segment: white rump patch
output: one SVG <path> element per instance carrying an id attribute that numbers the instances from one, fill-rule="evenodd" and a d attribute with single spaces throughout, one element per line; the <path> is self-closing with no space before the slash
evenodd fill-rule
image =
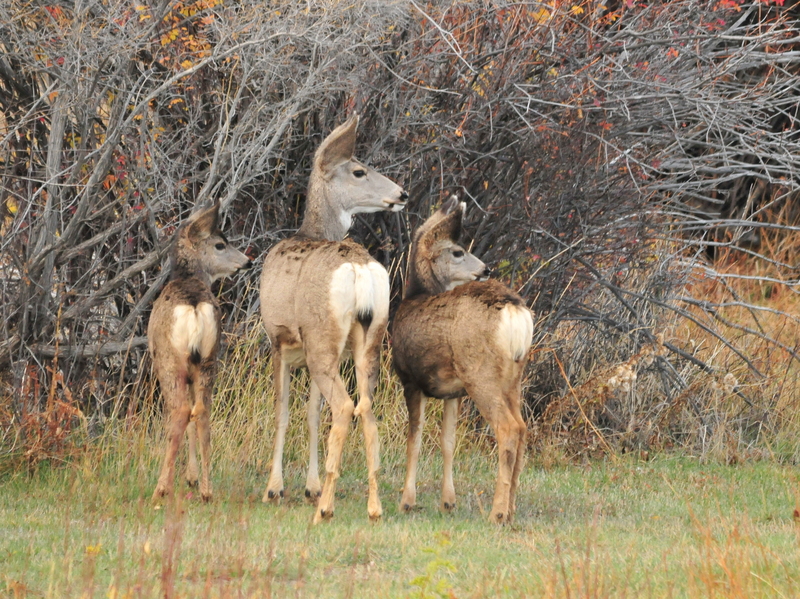
<path id="1" fill-rule="evenodd" d="M 332 275 L 330 290 L 330 304 L 332 312 L 342 331 L 349 331 L 354 321 L 360 316 L 364 317 L 368 316 L 372 319 L 388 320 L 389 296 L 390 292 L 388 272 L 378 262 L 370 262 L 366 264 L 346 263 L 342 264 Z"/>
<path id="2" fill-rule="evenodd" d="M 530 310 L 522 306 L 508 304 L 500 311 L 500 321 L 497 331 L 497 340 L 499 348 L 507 350 L 514 361 L 518 361 L 524 357 L 532 344 L 533 328 L 533 320 Z"/>
<path id="3" fill-rule="evenodd" d="M 389 306 L 390 300 L 390 285 L 388 273 L 384 267 L 377 262 L 371 262 L 365 265 L 371 276 L 372 292 L 373 301 L 371 310 L 373 318 L 388 321 Z M 362 269 L 366 268 L 362 265 Z"/>
<path id="4" fill-rule="evenodd" d="M 197 351 L 202 359 L 208 358 L 213 350 L 217 336 L 217 326 L 213 304 L 203 302 L 194 307 L 187 305 L 177 305 L 173 311 L 173 324 L 171 340 L 174 349 L 180 353 L 188 356 Z"/>

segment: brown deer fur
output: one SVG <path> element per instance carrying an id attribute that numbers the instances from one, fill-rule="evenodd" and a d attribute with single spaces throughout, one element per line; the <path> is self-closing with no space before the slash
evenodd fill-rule
<path id="1" fill-rule="evenodd" d="M 154 368 L 159 380 L 167 414 L 167 444 L 162 470 L 153 496 L 154 500 L 172 492 L 175 459 L 184 431 L 188 431 L 190 456 L 187 471 L 187 482 L 196 487 L 198 480 L 195 431 L 199 439 L 202 473 L 199 486 L 202 498 L 207 501 L 213 496 L 209 477 L 210 461 L 210 439 L 209 418 L 212 390 L 217 367 L 217 356 L 220 338 L 220 307 L 210 287 L 215 280 L 230 275 L 243 268 L 250 268 L 251 262 L 246 255 L 231 247 L 219 229 L 219 202 L 210 208 L 194 214 L 178 231 L 174 254 L 174 267 L 172 278 L 155 301 L 148 325 L 148 340 Z"/>
<path id="2" fill-rule="evenodd" d="M 382 514 L 377 485 L 377 471 L 379 467 L 379 443 L 376 423 L 371 407 L 378 373 L 380 348 L 388 321 L 389 299 L 389 277 L 385 269 L 358 244 L 344 239 L 354 213 L 402 210 L 407 196 L 401 187 L 353 158 L 358 118 L 354 117 L 335 129 L 322 143 L 315 154 L 309 186 L 303 223 L 296 236 L 282 241 L 272 248 L 264 261 L 260 292 L 262 317 L 272 345 L 276 429 L 271 473 L 263 501 L 279 501 L 284 494 L 282 459 L 288 416 L 290 367 L 308 366 L 312 380 L 308 410 L 308 420 L 311 444 L 305 494 L 311 500 L 318 499 L 314 523 L 333 516 L 335 483 L 338 478 L 344 441 L 353 416 L 362 418 L 366 448 L 369 484 L 368 515 L 375 520 Z M 320 395 L 324 395 L 330 404 L 333 420 L 328 440 L 324 485 L 320 485 L 317 461 L 317 443 Z M 359 400 L 356 408 L 339 374 L 339 366 L 348 349 L 354 357 Z"/>
<path id="3" fill-rule="evenodd" d="M 416 504 L 416 472 L 427 396 L 445 401 L 442 430 L 444 465 L 441 506 L 446 511 L 452 510 L 455 504 L 452 470 L 455 428 L 460 398 L 467 393 L 496 433 L 499 457 L 499 468 L 490 520 L 503 524 L 512 518 L 515 510 L 515 494 L 524 457 L 526 426 L 520 410 L 521 378 L 527 361 L 533 328 L 532 316 L 519 295 L 495 280 L 478 281 L 488 274 L 484 264 L 458 245 L 464 206 L 453 197 L 422 225 L 414 236 L 405 295 L 393 322 L 392 341 L 394 365 L 403 385 L 409 416 L 406 481 L 400 506 L 403 511 L 410 511 Z"/>

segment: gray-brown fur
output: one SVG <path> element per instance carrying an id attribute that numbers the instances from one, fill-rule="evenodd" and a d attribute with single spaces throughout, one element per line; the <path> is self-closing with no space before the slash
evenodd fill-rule
<path id="1" fill-rule="evenodd" d="M 375 520 L 382 513 L 377 487 L 377 472 L 379 465 L 379 445 L 376 422 L 371 408 L 378 372 L 380 347 L 388 323 L 389 289 L 388 272 L 357 243 L 344 239 L 353 214 L 383 210 L 396 211 L 403 208 L 407 196 L 402 188 L 353 158 L 358 118 L 352 118 L 332 132 L 316 151 L 307 197 L 303 223 L 297 235 L 281 242 L 271 249 L 264 262 L 260 292 L 262 317 L 272 344 L 276 429 L 271 472 L 263 501 L 279 501 L 284 495 L 282 467 L 283 448 L 288 420 L 290 367 L 308 366 L 312 379 L 308 409 L 310 452 L 305 494 L 312 501 L 317 500 L 314 522 L 333 516 L 335 482 L 338 477 L 344 440 L 353 416 L 361 416 L 365 437 L 369 483 L 368 515 Z M 330 403 L 333 421 L 328 440 L 324 484 L 320 484 L 317 446 L 320 394 Z M 353 353 L 359 397 L 357 408 L 351 399 L 339 374 L 339 364 L 347 353 Z"/>
<path id="2" fill-rule="evenodd" d="M 406 292 L 393 322 L 392 339 L 394 366 L 403 385 L 409 416 L 406 481 L 400 508 L 407 512 L 416 504 L 416 470 L 427 396 L 445 400 L 442 439 L 445 473 L 442 488 L 441 508 L 450 511 L 455 505 L 452 471 L 455 425 L 460 398 L 468 394 L 495 432 L 501 457 L 491 517 L 494 522 L 504 523 L 512 519 L 515 508 L 515 493 L 523 463 L 526 428 L 520 409 L 520 388 L 532 331 L 530 313 L 519 295 L 495 280 L 477 281 L 487 273 L 477 266 L 472 269 L 474 280 L 452 288 L 453 281 L 466 279 L 470 271 L 453 263 L 453 253 L 464 251 L 457 243 L 460 234 L 463 206 L 452 198 L 420 228 L 415 236 Z M 517 335 L 508 324 L 508 319 L 522 331 Z M 465 254 L 456 256 L 462 265 L 468 261 Z"/>
<path id="3" fill-rule="evenodd" d="M 214 281 L 252 265 L 248 257 L 229 245 L 219 229 L 219 202 L 209 209 L 196 213 L 178 231 L 175 246 L 172 278 L 155 301 L 148 326 L 148 341 L 154 368 L 160 384 L 167 414 L 166 430 L 167 440 L 164 462 L 153 497 L 158 498 L 171 493 L 173 486 L 175 458 L 185 430 L 189 438 L 189 459 L 186 477 L 191 486 L 198 485 L 198 470 L 196 450 L 198 436 L 202 466 L 202 476 L 199 483 L 202 498 L 207 501 L 213 496 L 209 477 L 210 445 L 209 417 L 212 391 L 217 368 L 217 356 L 219 347 L 221 310 L 210 286 Z"/>

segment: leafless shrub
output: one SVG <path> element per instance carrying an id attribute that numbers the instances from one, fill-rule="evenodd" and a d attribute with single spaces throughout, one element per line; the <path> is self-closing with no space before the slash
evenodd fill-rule
<path id="1" fill-rule="evenodd" d="M 686 400 L 700 375 L 716 381 L 735 369 L 741 382 L 732 395 L 746 407 L 734 426 L 740 432 L 779 426 L 772 414 L 786 386 L 759 399 L 752 391 L 771 375 L 763 363 L 762 348 L 778 348 L 787 374 L 795 357 L 794 344 L 766 326 L 765 314 L 797 321 L 789 309 L 765 308 L 741 293 L 736 284 L 751 275 L 763 284 L 794 285 L 795 265 L 777 247 L 792 236 L 798 188 L 798 30 L 794 9 L 767 2 L 676 0 L 659 2 L 439 4 L 370 2 L 291 4 L 189 0 L 140 5 L 119 2 L 30 4 L 13 0 L 0 6 L 0 139 L 0 206 L 2 217 L 0 360 L 13 403 L 8 419 L 45 406 L 48 389 L 93 418 L 124 413 L 127 391 L 143 378 L 144 327 L 150 304 L 168 274 L 169 233 L 198 204 L 221 198 L 236 243 L 256 258 L 299 225 L 311 152 L 323 135 L 352 111 L 361 112 L 366 156 L 411 193 L 408 213 L 359 219 L 354 234 L 392 271 L 395 294 L 400 290 L 411 231 L 452 191 L 475 206 L 466 227 L 476 243 L 472 249 L 529 299 L 540 320 L 541 339 L 529 386 L 531 415 L 543 412 L 546 398 L 560 398 L 657 343 L 657 333 L 689 325 L 723 349 L 712 354 L 665 334 L 661 352 L 628 394 L 586 420 L 611 445 L 669 413 L 711 429 L 712 392 Z M 241 280 L 223 289 L 229 330 L 256 313 L 258 299 L 251 281 Z M 708 261 L 733 249 L 765 266 L 754 275 Z M 689 442 L 673 417 L 642 442 Z"/>

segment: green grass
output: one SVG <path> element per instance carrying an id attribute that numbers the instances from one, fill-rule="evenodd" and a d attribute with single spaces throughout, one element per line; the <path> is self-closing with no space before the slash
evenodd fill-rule
<path id="1" fill-rule="evenodd" d="M 156 510 L 148 500 L 156 479 L 157 451 L 130 451 L 124 459 L 89 454 L 69 466 L 7 477 L 0 482 L 0 589 L 12 597 L 371 597 L 539 597 L 792 597 L 800 593 L 800 544 L 793 512 L 798 502 L 798 477 L 794 468 L 765 461 L 737 465 L 703 464 L 686 457 L 660 457 L 648 463 L 625 459 L 543 469 L 533 457 L 523 473 L 516 524 L 500 529 L 486 522 L 494 481 L 495 458 L 487 452 L 463 449 L 457 454 L 456 481 L 459 504 L 453 516 L 438 513 L 439 457 L 424 457 L 420 467 L 419 510 L 408 516 L 397 512 L 404 467 L 399 456 L 388 454 L 382 475 L 383 522 L 373 526 L 367 521 L 365 471 L 351 437 L 348 460 L 339 483 L 335 519 L 329 524 L 311 527 L 312 508 L 301 502 L 304 474 L 301 461 L 288 464 L 286 482 L 290 497 L 279 507 L 260 503 L 267 474 L 246 463 L 215 464 L 215 502 L 207 506 L 183 489 L 176 501 Z"/>

